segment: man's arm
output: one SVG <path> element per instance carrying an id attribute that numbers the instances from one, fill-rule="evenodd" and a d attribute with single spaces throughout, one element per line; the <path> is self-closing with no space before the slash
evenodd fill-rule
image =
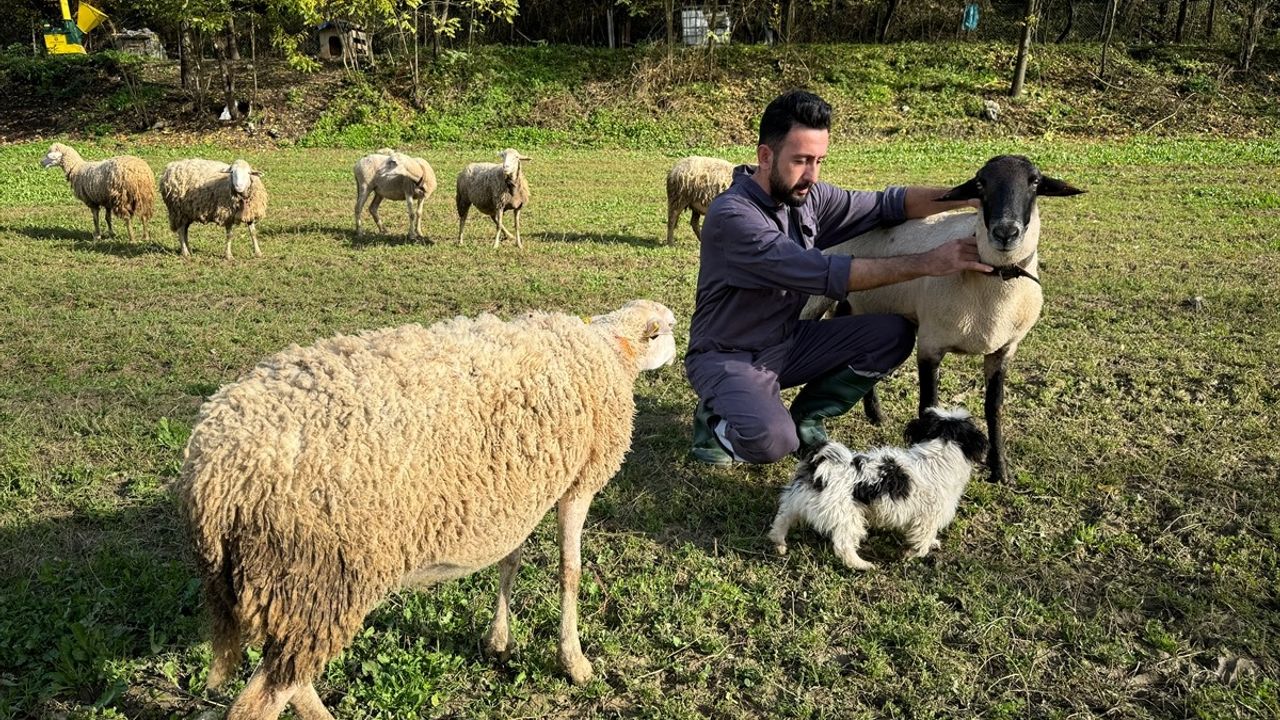
<path id="1" fill-rule="evenodd" d="M 921 186 L 911 186 L 906 188 L 904 203 L 904 213 L 907 219 L 915 219 L 922 218 L 945 211 L 970 207 L 978 207 L 978 200 L 936 201 L 948 192 L 951 188 L 944 188 Z"/>
<path id="2" fill-rule="evenodd" d="M 976 240 L 972 237 L 947 242 L 925 253 L 881 258 L 853 258 L 848 283 L 848 291 L 865 290 L 927 276 L 943 276 L 963 271 L 990 272 L 991 266 L 979 262 Z"/>

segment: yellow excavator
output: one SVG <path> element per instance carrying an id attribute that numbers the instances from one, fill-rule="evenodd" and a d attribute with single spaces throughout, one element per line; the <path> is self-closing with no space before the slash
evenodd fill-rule
<path id="1" fill-rule="evenodd" d="M 67 0 L 60 0 L 63 19 L 60 24 L 46 24 L 44 30 L 44 39 L 47 51 L 51 54 L 86 54 L 82 44 L 83 36 L 107 18 L 106 14 L 83 0 L 79 4 L 76 18 L 73 22 Z"/>

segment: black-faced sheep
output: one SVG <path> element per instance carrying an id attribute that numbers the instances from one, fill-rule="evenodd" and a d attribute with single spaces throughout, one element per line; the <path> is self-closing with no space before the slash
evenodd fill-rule
<path id="1" fill-rule="evenodd" d="M 904 315 L 918 324 L 917 357 L 920 387 L 919 414 L 938 403 L 939 365 L 947 352 L 984 356 L 985 412 L 990 443 L 987 462 L 993 480 L 1002 481 L 1008 476 L 1001 421 L 1005 371 L 1020 342 L 1038 320 L 1043 302 L 1038 266 L 1039 214 L 1036 200 L 1040 196 L 1069 196 L 1084 192 L 1062 181 L 1042 174 L 1032 162 L 1021 156 L 997 156 L 986 163 L 973 178 L 947 192 L 940 200 L 980 199 L 981 212 L 943 214 L 864 234 L 832 248 L 826 252 L 863 257 L 884 257 L 925 252 L 950 239 L 972 234 L 977 236 L 980 261 L 997 269 L 990 275 L 968 272 L 940 277 L 927 277 L 849 294 L 848 301 L 854 314 L 889 313 Z M 806 320 L 820 316 L 831 301 L 814 297 L 801 314 Z M 864 398 L 868 416 L 877 424 L 882 419 L 874 390 Z"/>
<path id="2" fill-rule="evenodd" d="M 377 210 L 384 199 L 406 200 L 409 220 L 408 238 L 411 242 L 423 237 L 421 227 L 423 206 L 436 189 L 437 181 L 433 168 L 426 160 L 385 148 L 360 158 L 353 167 L 356 189 L 355 224 L 357 237 L 362 236 L 361 219 L 364 206 L 371 193 L 374 197 L 368 209 L 381 233 L 386 232 Z"/>
<path id="3" fill-rule="evenodd" d="M 498 153 L 502 163 L 472 163 L 466 166 L 457 178 L 456 205 L 460 223 L 458 237 L 458 244 L 463 243 L 463 232 L 469 210 L 472 205 L 490 217 L 495 223 L 497 230 L 493 247 L 498 246 L 503 235 L 513 237 L 502 223 L 502 215 L 505 210 L 512 209 L 515 227 L 515 239 L 519 248 L 523 248 L 520 236 L 520 213 L 529 200 L 529 189 L 521 164 L 531 160 L 514 149 L 508 148 Z"/>
<path id="4" fill-rule="evenodd" d="M 687 208 L 692 210 L 691 225 L 696 237 L 700 240 L 701 218 L 714 198 L 728 188 L 732 181 L 733 164 L 717 158 L 697 156 L 690 156 L 677 161 L 668 173 L 666 183 L 668 206 L 667 244 L 673 243 L 675 230 L 682 212 Z"/>
<path id="5" fill-rule="evenodd" d="M 141 222 L 144 241 L 149 241 L 148 222 L 154 211 L 156 186 L 153 173 L 146 162 L 134 156 L 118 156 L 95 162 L 85 161 L 78 152 L 69 146 L 54 142 L 40 164 L 46 168 L 57 166 L 62 168 L 76 198 L 86 204 L 93 212 L 95 241 L 101 239 L 99 212 L 105 207 L 108 231 L 113 237 L 112 215 L 125 219 L 129 240 L 134 241 L 132 218 L 137 215 Z"/>
<path id="6" fill-rule="evenodd" d="M 639 372 L 668 364 L 674 355 L 672 311 L 652 301 L 635 301 L 589 322 L 574 316 L 534 312 L 506 323 L 490 315 L 334 337 L 304 348 L 295 346 L 268 358 L 236 382 L 222 388 L 204 405 L 191 435 L 176 492 L 192 536 L 212 618 L 214 658 L 207 685 L 216 688 L 238 668 L 244 643 L 262 643 L 263 660 L 229 711 L 229 720 L 275 718 L 289 702 L 301 718 L 330 718 L 310 683 L 354 635 L 368 612 L 393 588 L 434 584 L 500 563 L 500 593 L 485 648 L 498 656 L 511 651 L 508 617 L 511 586 L 524 541 L 549 509 L 557 506 L 561 561 L 560 664 L 576 684 L 588 680 L 593 670 L 580 649 L 577 626 L 581 531 L 592 498 L 618 470 L 631 442 L 634 411 L 633 384 Z"/>
<path id="7" fill-rule="evenodd" d="M 224 226 L 226 234 L 225 259 L 233 259 L 231 248 L 233 226 L 240 222 L 248 226 L 255 258 L 261 255 L 257 237 L 257 222 L 266 215 L 268 196 L 258 171 L 252 169 L 246 161 L 237 159 L 233 164 L 196 158 L 171 162 L 165 168 L 161 176 L 160 191 L 168 211 L 171 229 L 178 234 L 181 256 L 189 257 L 188 229 L 192 223 L 210 223 Z"/>

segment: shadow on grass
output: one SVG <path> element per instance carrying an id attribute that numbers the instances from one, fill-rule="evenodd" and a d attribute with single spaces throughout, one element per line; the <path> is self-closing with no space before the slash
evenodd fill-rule
<path id="1" fill-rule="evenodd" d="M 149 242 L 142 239 L 140 230 L 135 228 L 135 240 L 130 242 L 120 229 L 116 236 L 97 241 L 93 240 L 92 232 L 85 230 L 75 230 L 63 227 L 15 226 L 0 225 L 0 234 L 11 233 L 25 236 L 34 240 L 60 242 L 68 249 L 77 250 L 84 250 L 122 257 L 135 257 L 154 254 L 176 254 L 174 249 L 163 245 L 157 240 L 155 227 L 151 229 L 151 238 Z"/>
<path id="2" fill-rule="evenodd" d="M 20 717 L 48 716 L 51 703 L 93 703 L 125 694 L 128 682 L 119 675 L 121 661 L 145 661 L 163 653 L 184 652 L 205 638 L 199 581 L 186 555 L 186 545 L 172 504 L 164 496 L 117 510 L 82 510 L 68 516 L 37 519 L 0 528 L 0 605 L 6 609 L 0 623 L 0 646 L 7 648 L 0 674 L 0 704 Z M 129 707 L 128 717 L 170 717 L 174 708 L 161 701 Z M 171 699 L 183 694 L 171 681 L 166 694 Z M 124 697 L 114 702 L 135 704 Z"/>
<path id="3" fill-rule="evenodd" d="M 628 234 L 603 232 L 599 233 L 572 233 L 538 232 L 525 236 L 533 240 L 550 244 L 575 244 L 579 243 L 620 244 L 649 248 L 661 245 L 657 237 L 644 237 Z"/>

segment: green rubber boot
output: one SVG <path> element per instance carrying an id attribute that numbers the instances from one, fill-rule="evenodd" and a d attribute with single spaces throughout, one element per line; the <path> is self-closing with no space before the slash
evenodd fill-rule
<path id="1" fill-rule="evenodd" d="M 800 445 L 798 452 L 802 457 L 806 450 L 828 440 L 823 420 L 843 415 L 862 399 L 874 386 L 878 379 L 858 374 L 850 368 L 844 367 L 810 382 L 805 385 L 791 404 L 790 413 L 795 422 Z"/>
<path id="2" fill-rule="evenodd" d="M 699 401 L 693 416 L 693 442 L 691 452 L 692 456 L 698 461 L 715 466 L 725 467 L 733 464 L 733 458 L 720 443 L 712 426 L 712 422 L 719 419 L 703 401 Z"/>

